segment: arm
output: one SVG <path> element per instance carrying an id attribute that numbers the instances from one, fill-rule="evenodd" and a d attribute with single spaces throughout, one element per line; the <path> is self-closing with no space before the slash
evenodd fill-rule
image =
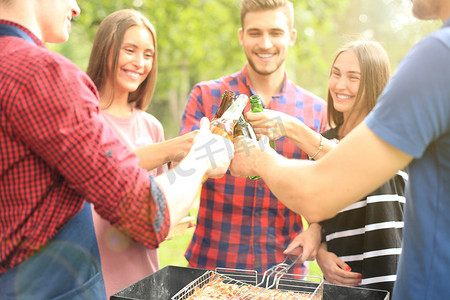
<path id="1" fill-rule="evenodd" d="M 133 150 L 139 159 L 139 165 L 143 168 L 147 170 L 151 170 L 161 166 L 169 162 L 180 162 L 187 154 L 190 150 L 197 134 L 199 130 L 195 130 L 186 134 L 161 142 L 156 143 L 143 147 Z"/>
<path id="2" fill-rule="evenodd" d="M 169 229 L 170 221 L 175 222 L 180 212 L 177 203 L 183 208 L 186 200 L 189 206 L 197 193 L 197 188 L 205 171 L 211 176 L 218 176 L 226 170 L 233 152 L 231 143 L 221 137 L 213 136 L 208 129 L 196 143 L 200 147 L 210 139 L 215 143 L 212 148 L 225 150 L 212 156 L 205 156 L 203 148 L 191 150 L 192 154 L 186 161 L 185 169 L 179 168 L 176 174 L 181 176 L 166 179 L 167 185 L 161 184 L 162 192 L 156 183 L 152 185 L 145 171 L 137 166 L 137 157 L 119 141 L 108 126 L 103 122 L 98 114 L 98 99 L 95 87 L 88 77 L 74 65 L 69 65 L 64 61 L 59 61 L 48 68 L 39 68 L 32 82 L 52 87 L 30 97 L 33 87 L 24 86 L 17 97 L 17 102 L 27 104 L 12 106 L 9 112 L 14 123 L 11 125 L 18 140 L 25 144 L 36 157 L 47 164 L 47 168 L 53 175 L 57 182 L 94 205 L 96 210 L 103 218 L 134 239 L 149 247 L 155 247 L 164 240 Z M 59 197 L 60 206 L 73 206 L 73 203 L 64 203 L 74 198 Z M 180 196 L 181 190 L 188 186 L 187 181 L 196 186 L 195 191 L 188 189 Z M 183 171 L 190 171 L 193 178 L 188 178 L 189 174 Z M 210 163 L 213 157 L 216 164 Z M 164 192 L 169 198 L 165 199 Z"/>
<path id="3" fill-rule="evenodd" d="M 316 222 L 333 217 L 340 210 L 369 193 L 393 176 L 397 170 L 402 169 L 412 161 L 412 157 L 388 144 L 375 135 L 363 122 L 355 129 L 333 150 L 317 162 L 301 160 L 289 160 L 279 155 L 267 145 L 261 150 L 258 144 L 248 139 L 238 138 L 235 144 L 236 153 L 230 168 L 232 174 L 236 176 L 257 175 L 261 176 L 277 198 L 289 208 L 305 217 L 308 222 Z M 239 151 L 244 148 L 247 151 Z"/>
<path id="4" fill-rule="evenodd" d="M 247 113 L 246 117 L 253 127 L 258 136 L 264 135 L 268 136 L 270 140 L 275 140 L 284 136 L 291 140 L 300 148 L 310 156 L 314 156 L 315 160 L 319 159 L 336 146 L 336 144 L 328 140 L 296 118 L 282 112 L 266 109 L 264 111 L 259 113 Z M 318 152 L 322 137 L 323 143 L 322 149 Z"/>

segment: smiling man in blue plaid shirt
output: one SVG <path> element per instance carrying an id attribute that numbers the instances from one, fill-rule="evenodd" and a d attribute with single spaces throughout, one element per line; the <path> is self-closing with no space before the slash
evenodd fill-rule
<path id="1" fill-rule="evenodd" d="M 235 178 L 228 173 L 220 179 L 207 179 L 202 188 L 197 226 L 192 240 L 186 253 L 186 257 L 192 267 L 212 269 L 222 267 L 255 270 L 262 272 L 284 260 L 283 252 L 289 244 L 302 230 L 301 217 L 288 209 L 273 195 L 262 179 L 253 181 L 247 178 Z M 289 1 L 243 0 L 241 4 L 241 27 L 239 37 L 248 61 L 239 72 L 216 80 L 198 83 L 192 90 L 183 115 L 181 127 L 181 134 L 198 129 L 200 118 L 205 116 L 211 119 L 220 104 L 221 96 L 225 90 L 232 90 L 237 94 L 260 95 L 265 108 L 284 112 L 298 118 L 319 133 L 327 128 L 326 113 L 326 102 L 290 81 L 286 75 L 285 64 L 288 48 L 295 43 L 296 32 L 293 26 L 293 4 Z M 275 142 L 277 151 L 288 158 L 306 158 L 306 154 L 289 140 L 282 138 Z M 297 265 L 292 271 L 299 274 L 308 272 L 306 265 Z M 245 111 L 250 109 L 249 103 Z"/>

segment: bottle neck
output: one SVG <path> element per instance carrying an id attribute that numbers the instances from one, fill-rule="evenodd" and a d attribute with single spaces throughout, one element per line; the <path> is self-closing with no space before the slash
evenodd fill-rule
<path id="1" fill-rule="evenodd" d="M 237 121 L 241 115 L 247 104 L 249 99 L 246 95 L 242 94 L 240 94 L 231 105 L 225 112 L 222 117 L 223 118 L 231 119 Z"/>
<path id="2" fill-rule="evenodd" d="M 261 101 L 261 99 L 259 95 L 252 95 L 250 98 L 251 107 L 251 111 L 254 112 L 261 112 L 263 111 L 263 107 Z"/>
<path id="3" fill-rule="evenodd" d="M 229 108 L 233 101 L 235 95 L 234 92 L 230 91 L 231 90 L 226 90 L 222 96 L 222 99 L 218 109 L 217 110 L 214 117 L 216 119 L 221 117 L 225 111 Z"/>

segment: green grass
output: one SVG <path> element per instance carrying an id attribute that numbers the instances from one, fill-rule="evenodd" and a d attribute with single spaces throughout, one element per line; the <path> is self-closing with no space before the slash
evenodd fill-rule
<path id="1" fill-rule="evenodd" d="M 170 240 L 167 240 L 160 244 L 158 251 L 159 258 L 160 264 L 160 268 L 162 268 L 169 265 L 174 266 L 187 267 L 188 263 L 184 256 L 186 250 L 192 237 L 195 228 L 189 228 L 183 235 L 177 236 Z M 309 262 L 310 269 L 308 274 L 323 277 L 323 275 L 316 261 Z M 191 210 L 190 214 L 193 216 L 197 216 L 198 206 L 194 206 Z M 304 221 L 305 230 L 307 227 L 307 223 Z"/>
<path id="2" fill-rule="evenodd" d="M 193 235 L 195 228 L 188 228 L 184 234 L 175 237 L 169 240 L 167 240 L 161 243 L 158 249 L 158 253 L 160 264 L 161 269 L 164 267 L 169 265 L 174 266 L 187 267 L 188 263 L 184 256 L 186 250 Z M 199 200 L 197 200 L 196 204 L 192 207 L 189 214 L 193 216 L 197 217 L 198 211 Z M 198 193 L 197 198 L 199 198 L 201 188 Z"/>
<path id="3" fill-rule="evenodd" d="M 310 268 L 308 274 L 309 275 L 319 276 L 323 278 L 323 274 L 319 266 L 316 261 L 315 259 L 314 261 L 312 261 L 308 262 Z"/>
<path id="4" fill-rule="evenodd" d="M 185 234 L 175 237 L 171 240 L 167 240 L 160 244 L 158 251 L 159 258 L 160 264 L 160 269 L 168 265 L 175 266 L 187 267 L 188 263 L 184 256 L 185 251 L 191 239 L 194 229 L 192 228 L 187 230 Z"/>

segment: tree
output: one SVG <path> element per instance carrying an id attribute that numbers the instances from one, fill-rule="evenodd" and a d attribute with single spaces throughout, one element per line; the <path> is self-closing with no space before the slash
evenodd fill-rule
<path id="1" fill-rule="evenodd" d="M 238 41 L 238 30 L 240 26 L 240 0 L 133 0 L 108 1 L 104 0 L 92 0 L 81 3 L 82 14 L 74 22 L 70 39 L 67 43 L 49 46 L 66 56 L 83 69 L 86 69 L 92 45 L 97 28 L 103 18 L 114 11 L 125 8 L 133 8 L 145 14 L 155 27 L 157 32 L 159 74 L 156 91 L 148 110 L 161 121 L 165 129 L 166 139 L 178 135 L 181 116 L 190 91 L 194 84 L 203 80 L 214 79 L 240 70 L 245 62 L 245 56 Z M 398 62 L 417 41 L 427 33 L 437 28 L 437 22 L 415 21 L 408 10 L 409 0 L 385 0 L 381 1 L 365 0 L 294 0 L 295 12 L 295 27 L 298 33 L 297 42 L 290 50 L 287 60 L 287 71 L 291 79 L 303 87 L 324 98 L 326 94 L 329 70 L 336 50 L 346 41 L 357 39 L 372 39 L 380 41 L 389 53 L 394 70 Z"/>

